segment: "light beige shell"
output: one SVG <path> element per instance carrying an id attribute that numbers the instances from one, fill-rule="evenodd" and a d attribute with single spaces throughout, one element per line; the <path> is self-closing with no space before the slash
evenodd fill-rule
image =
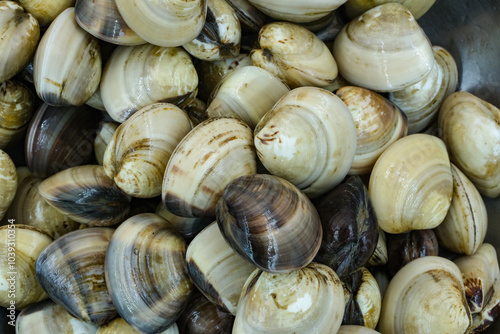
<path id="1" fill-rule="evenodd" d="M 391 2 L 395 2 L 399 3 L 408 8 L 408 9 L 417 20 L 424 15 L 432 6 L 435 2 L 435 0 L 372 0 L 347 0 L 344 6 L 346 13 L 351 19 L 359 15 L 372 8 L 385 3 Z"/>
<path id="2" fill-rule="evenodd" d="M 440 107 L 445 98 L 451 94 L 456 90 L 458 79 L 458 70 L 455 61 L 450 53 L 445 49 L 439 46 L 433 46 L 433 50 L 435 63 L 430 72 L 424 79 L 402 90 L 389 93 L 389 99 L 395 104 L 404 112 L 408 119 L 408 131 L 410 134 L 419 132 L 426 128 L 437 116 Z"/>
<path id="3" fill-rule="evenodd" d="M 451 163 L 453 180 L 453 195 L 451 205 L 447 214 L 443 222 L 434 230 L 440 245 L 460 254 L 473 255 L 483 242 L 486 235 L 488 224 L 488 218 L 485 204 L 478 190 L 466 176 L 453 164 Z"/>
<path id="4" fill-rule="evenodd" d="M 9 155 L 2 150 L 0 150 L 0 213 L 0 221 L 5 216 L 6 212 L 14 198 L 17 190 L 18 182 L 16 167 Z"/>
<path id="5" fill-rule="evenodd" d="M 272 109 L 260 120 L 254 131 L 254 141 L 259 159 L 269 172 L 287 180 L 296 186 L 309 196 L 314 197 L 326 192 L 340 183 L 348 173 L 355 155 L 356 145 L 356 128 L 352 115 L 342 100 L 332 93 L 323 89 L 315 87 L 301 87 L 292 90 L 281 98 Z"/>
<path id="6" fill-rule="evenodd" d="M 425 134 L 413 134 L 397 141 L 384 151 L 375 164 L 370 177 L 369 186 L 369 191 L 372 202 L 377 215 L 379 226 L 387 233 L 402 233 L 418 229 L 430 229 L 439 225 L 444 219 L 450 206 L 453 192 L 453 183 L 449 158 L 444 144 L 439 138 Z"/>
<path id="7" fill-rule="evenodd" d="M 122 318 L 117 318 L 104 325 L 99 327 L 99 328 L 95 334 L 142 334 L 131 326 Z M 174 324 L 164 331 L 158 334 L 180 334 L 177 326 L 174 322 Z"/>
<path id="8" fill-rule="evenodd" d="M 334 42 L 333 53 L 341 75 L 348 81 L 355 85 L 377 91 L 386 92 L 400 90 L 409 86 L 423 79 L 431 70 L 434 63 L 434 58 L 431 45 L 427 37 L 410 12 L 403 6 L 397 3 L 387 3 L 371 9 L 349 23 L 340 31 Z"/>
<path id="9" fill-rule="evenodd" d="M 368 262 L 369 266 L 380 266 L 385 265 L 388 261 L 388 253 L 385 233 L 380 227 L 378 228 L 379 232 L 379 237 L 377 241 L 377 245 L 375 250 L 372 256 Z"/>
<path id="10" fill-rule="evenodd" d="M 211 218 L 189 217 L 184 217 L 178 216 L 173 214 L 167 210 L 161 201 L 156 208 L 155 213 L 165 219 L 183 238 L 187 240 L 191 240 L 202 230 L 213 221 Z"/>
<path id="11" fill-rule="evenodd" d="M 338 334 L 379 334 L 381 333 L 375 330 L 364 326 L 350 325 L 342 325 L 337 333 Z"/>
<path id="12" fill-rule="evenodd" d="M 94 151 L 97 162 L 99 165 L 103 165 L 103 161 L 104 155 L 106 148 L 112 137 L 114 133 L 120 124 L 115 122 L 101 122 L 94 141 Z"/>
<path id="13" fill-rule="evenodd" d="M 134 197 L 147 198 L 160 196 L 164 172 L 171 155 L 177 145 L 192 128 L 192 124 L 186 113 L 175 105 L 167 103 L 156 103 L 143 108 L 134 114 L 117 128 L 107 146 L 103 159 L 103 166 L 107 175 L 114 180 L 116 185 L 126 193 Z"/>
<path id="14" fill-rule="evenodd" d="M 253 65 L 264 68 L 288 84 L 289 87 L 294 88 L 302 86 L 308 86 L 325 87 L 333 83 L 338 73 L 337 65 L 335 60 L 325 43 L 304 27 L 287 22 L 273 22 L 261 28 L 258 39 L 259 47 L 252 50 L 250 57 Z"/>
<path id="15" fill-rule="evenodd" d="M 170 102 L 178 105 L 182 102 L 188 102 L 195 97 L 198 83 L 198 76 L 189 55 L 182 48 L 164 48 L 149 44 L 135 46 L 119 46 L 114 50 L 105 66 L 100 87 L 102 99 L 107 112 L 117 122 L 123 122 L 135 112 L 141 108 L 157 102 Z"/>
<path id="16" fill-rule="evenodd" d="M 102 111 L 106 111 L 106 110 L 102 101 L 101 93 L 100 92 L 100 88 L 98 88 L 91 97 L 85 104 L 95 109 L 101 110 Z"/>
<path id="17" fill-rule="evenodd" d="M 27 12 L 31 14 L 36 18 L 39 23 L 41 27 L 46 27 L 61 13 L 68 8 L 75 6 L 75 0 L 19 0 L 18 2 L 24 7 Z"/>
<path id="18" fill-rule="evenodd" d="M 0 40 L 0 83 L 1 83 L 11 78 L 23 69 L 30 61 L 37 47 L 40 36 L 40 28 L 36 19 L 30 14 L 26 12 L 21 5 L 13 1 L 0 1 L 0 36 L 3 36 Z"/>
<path id="19" fill-rule="evenodd" d="M 439 114 L 439 135 L 444 141 L 449 152 L 451 161 L 472 181 L 482 195 L 493 198 L 498 197 L 500 192 L 500 109 L 470 93 L 462 91 L 451 95 L 443 102 Z"/>

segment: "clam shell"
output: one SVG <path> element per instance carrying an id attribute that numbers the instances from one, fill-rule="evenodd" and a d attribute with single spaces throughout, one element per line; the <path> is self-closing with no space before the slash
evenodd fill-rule
<path id="1" fill-rule="evenodd" d="M 198 98 L 194 98 L 190 103 L 183 108 L 183 109 L 188 115 L 194 127 L 195 126 L 199 124 L 205 120 L 208 119 L 206 112 L 207 107 L 206 103 L 202 100 Z"/>
<path id="2" fill-rule="evenodd" d="M 317 87 L 300 87 L 293 90 L 283 96 L 275 105 L 259 122 L 254 131 L 254 141 L 258 156 L 263 165 L 270 173 L 288 180 L 310 197 L 316 197 L 332 189 L 342 181 L 348 172 L 354 159 L 356 148 L 356 127 L 352 116 L 345 104 L 333 93 Z"/>
<path id="3" fill-rule="evenodd" d="M 21 310 L 34 303 L 49 298 L 38 281 L 35 275 L 35 264 L 43 249 L 49 245 L 53 239 L 48 235 L 42 231 L 34 227 L 20 224 L 9 223 L 0 227 L 0 245 L 1 249 L 0 266 L 0 306 L 7 308 L 14 302 L 15 310 Z"/>
<path id="4" fill-rule="evenodd" d="M 113 319 L 116 315 L 116 310 L 109 295 L 104 274 L 104 262 L 107 248 L 114 230 L 110 228 L 88 228 L 68 233 L 56 240 L 43 250 L 36 261 L 36 275 L 42 287 L 53 301 L 62 306 L 73 316 L 83 321 L 99 326 Z"/>
<path id="5" fill-rule="evenodd" d="M 232 181 L 225 187 L 224 192 L 217 206 L 217 222 L 224 238 L 235 251 L 262 270 L 275 273 L 292 271 L 307 266 L 314 258 L 320 246 L 322 235 L 322 229 L 320 219 L 314 206 L 307 197 L 288 181 L 275 176 L 263 174 L 256 174 L 247 176 L 242 176 Z"/>
<path id="6" fill-rule="evenodd" d="M 69 168 L 60 172 L 44 180 L 38 187 L 40 193 L 45 200 L 58 211 L 74 220 L 74 221 L 93 226 L 110 226 L 121 222 L 128 215 L 129 207 L 130 197 L 124 193 L 114 184 L 113 180 L 106 176 L 105 172 L 103 167 L 98 165 L 86 165 Z"/>
<path id="7" fill-rule="evenodd" d="M 117 318 L 102 326 L 101 325 L 95 334 L 118 334 L 116 333 L 125 334 L 142 334 L 131 326 L 122 318 Z M 164 331 L 158 334 L 180 334 L 177 326 L 174 322 L 174 324 Z"/>
<path id="8" fill-rule="evenodd" d="M 492 289 L 491 296 L 480 313 L 474 314 L 472 315 L 473 319 L 473 323 L 471 327 L 469 333 L 474 334 L 480 333 L 482 332 L 492 325 L 495 320 L 498 316 L 500 312 L 500 279 L 497 278 L 494 283 Z"/>
<path id="9" fill-rule="evenodd" d="M 384 92 L 401 90 L 423 79 L 431 70 L 434 63 L 434 58 L 431 45 L 427 37 L 410 12 L 403 5 L 396 3 L 387 3 L 371 9 L 349 23 L 340 31 L 333 44 L 333 55 L 337 63 L 340 74 L 348 81 L 355 85 L 369 89 Z"/>
<path id="10" fill-rule="evenodd" d="M 341 324 L 344 311 L 344 297 L 341 282 L 333 270 L 327 266 L 311 262 L 310 266 L 284 274 L 272 274 L 257 270 L 248 278 L 242 291 L 235 321 L 232 333 L 236 334 L 247 333 L 266 333 L 281 334 L 294 332 L 299 333 L 336 333 Z"/>
<path id="11" fill-rule="evenodd" d="M 378 227 L 378 231 L 379 235 L 377 243 L 375 250 L 372 255 L 368 262 L 368 266 L 381 266 L 385 265 L 388 261 L 388 253 L 386 240 L 386 236 L 384 231 Z"/>
<path id="12" fill-rule="evenodd" d="M 352 325 L 342 325 L 337 333 L 338 334 L 379 334 L 381 333 L 375 330 L 364 326 Z"/>
<path id="13" fill-rule="evenodd" d="M 456 92 L 448 97 L 443 103 L 440 109 L 438 123 L 439 135 L 444 141 L 449 152 L 451 161 L 472 181 L 482 195 L 493 198 L 498 197 L 500 193 L 500 142 L 500 109 L 468 92 Z"/>
<path id="14" fill-rule="evenodd" d="M 19 4 L 13 1 L 2 1 L 0 4 L 0 36 L 3 36 L 0 40 L 0 83 L 8 80 L 21 71 L 29 62 L 36 50 L 40 37 L 40 28 L 37 20 L 30 14 Z"/>
<path id="15" fill-rule="evenodd" d="M 16 167 L 13 162 L 9 155 L 2 150 L 0 150 L 0 213 L 0 220 L 4 217 L 15 196 L 17 190 L 18 182 Z"/>
<path id="16" fill-rule="evenodd" d="M 419 229 L 431 229 L 439 225 L 444 219 L 450 206 L 453 190 L 453 183 L 449 158 L 444 144 L 439 138 L 425 134 L 413 134 L 400 139 L 387 148 L 378 159 L 371 173 L 369 184 L 369 192 L 377 217 L 379 225 L 386 233 L 401 233 Z"/>
<path id="17" fill-rule="evenodd" d="M 411 12 L 415 19 L 418 19 L 424 15 L 432 6 L 435 2 L 435 0 L 396 0 L 398 1 L 390 0 L 348 0 L 344 5 L 346 14 L 352 19 L 370 9 L 379 5 L 390 2 L 396 2 L 401 4 L 407 8 Z"/>
<path id="18" fill-rule="evenodd" d="M 97 163 L 100 165 L 103 165 L 104 156 L 107 146 L 111 140 L 114 133 L 120 124 L 116 122 L 107 122 L 101 121 L 94 141 L 94 151 Z"/>
<path id="19" fill-rule="evenodd" d="M 248 262 L 237 253 L 227 244 L 222 235 L 216 222 L 214 222 L 207 227 L 202 231 L 192 240 L 187 249 L 186 255 L 186 259 L 190 276 L 193 282 L 204 295 L 212 302 L 219 307 L 233 314 L 236 314 L 237 305 L 244 283 L 256 267 Z"/>
<path id="20" fill-rule="evenodd" d="M 157 102 L 170 102 L 178 105 L 183 102 L 188 102 L 195 96 L 198 83 L 198 76 L 189 55 L 182 48 L 165 48 L 149 44 L 135 46 L 118 46 L 111 55 L 104 69 L 100 87 L 102 99 L 107 113 L 117 122 L 123 122 L 139 109 Z"/>
<path id="21" fill-rule="evenodd" d="M 143 108 L 135 113 L 117 128 L 107 146 L 103 159 L 103 166 L 107 175 L 114 180 L 115 184 L 126 193 L 134 197 L 147 198 L 155 197 L 161 195 L 162 183 L 166 167 L 172 153 L 178 144 L 192 128 L 192 124 L 186 113 L 175 105 L 164 103 L 156 103 Z"/>
<path id="22" fill-rule="evenodd" d="M 227 3 L 234 9 L 239 20 L 243 31 L 246 32 L 258 32 L 262 26 L 266 23 L 267 17 L 247 0 L 227 0 Z"/>
<path id="23" fill-rule="evenodd" d="M 41 27 L 46 27 L 61 13 L 65 10 L 70 7 L 74 7 L 75 3 L 75 0 L 19 0 L 18 2 L 24 7 L 27 12 L 31 14 L 36 18 L 39 23 Z"/>
<path id="24" fill-rule="evenodd" d="M 176 231 L 179 234 L 186 240 L 191 240 L 202 230 L 214 220 L 210 218 L 196 217 L 192 218 L 178 216 L 173 214 L 167 210 L 162 202 L 160 202 L 157 207 L 155 213 L 163 218 L 170 223 L 170 224 Z"/>
<path id="25" fill-rule="evenodd" d="M 162 190 L 162 198 L 167 210 L 176 215 L 187 217 L 215 217 L 215 208 L 225 186 L 232 180 L 240 176 L 254 174 L 256 170 L 256 158 L 252 138 L 252 133 L 249 127 L 241 121 L 233 118 L 211 118 L 195 127 L 178 145 L 171 156 L 164 175 Z"/>
<path id="26" fill-rule="evenodd" d="M 144 333 L 157 333 L 165 330 L 176 321 L 187 304 L 188 299 L 194 288 L 189 278 L 185 260 L 186 242 L 179 236 L 175 232 L 163 218 L 151 213 L 146 213 L 134 216 L 128 219 L 120 225 L 112 236 L 106 255 L 106 281 L 113 303 L 121 317 L 134 328 Z"/>
<path id="27" fill-rule="evenodd" d="M 60 14 L 51 24 L 42 37 L 36 51 L 33 62 L 34 74 L 34 83 L 38 96 L 48 104 L 56 106 L 80 106 L 86 103 L 99 87 L 102 67 L 100 49 L 98 40 L 84 30 L 76 23 L 74 9 L 70 7 Z M 65 52 L 61 52 L 62 48 Z"/>

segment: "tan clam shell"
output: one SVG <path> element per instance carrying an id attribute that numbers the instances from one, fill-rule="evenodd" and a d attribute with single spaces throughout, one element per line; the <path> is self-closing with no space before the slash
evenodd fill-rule
<path id="1" fill-rule="evenodd" d="M 287 22 L 273 22 L 261 28 L 258 39 L 259 47 L 252 50 L 250 57 L 253 65 L 263 68 L 270 72 L 285 82 L 289 87 L 294 88 L 302 86 L 308 86 L 325 87 L 332 84 L 337 76 L 338 71 L 336 62 L 331 52 L 323 41 L 307 29 L 301 26 Z"/>
<path id="2" fill-rule="evenodd" d="M 177 215 L 187 217 L 215 217 L 215 209 L 217 202 L 222 195 L 224 187 L 232 180 L 243 175 L 248 175 L 256 173 L 256 158 L 251 129 L 242 121 L 232 118 L 211 118 L 199 124 L 181 141 L 172 154 L 165 172 L 162 187 L 162 198 L 167 210 Z"/>
<path id="3" fill-rule="evenodd" d="M 16 167 L 9 155 L 2 150 L 0 150 L 0 213 L 0 221 L 4 217 L 15 196 L 16 192 L 17 192 L 18 180 L 16 169 Z"/>
<path id="4" fill-rule="evenodd" d="M 278 78 L 264 69 L 254 66 L 239 67 L 226 76 L 212 94 L 212 99 L 206 111 L 209 117 L 221 117 L 219 116 L 233 117 L 241 119 L 253 129 L 264 115 L 268 112 L 283 95 L 290 91 L 288 87 Z"/>
<path id="5" fill-rule="evenodd" d="M 403 6 L 397 3 L 387 3 L 371 9 L 349 23 L 340 31 L 334 42 L 333 53 L 341 75 L 348 81 L 355 85 L 377 91 L 385 92 L 400 90 L 422 80 L 431 70 L 434 63 L 434 58 L 431 45 L 427 37 L 410 12 Z"/>
<path id="6" fill-rule="evenodd" d="M 139 109 L 157 102 L 170 102 L 176 104 L 191 100 L 195 96 L 198 83 L 198 76 L 189 55 L 181 48 L 165 48 L 149 44 L 135 46 L 118 46 L 111 55 L 105 66 L 100 87 L 102 99 L 107 113 L 117 122 L 123 122 Z"/>
<path id="7" fill-rule="evenodd" d="M 0 248 L 0 306 L 7 308 L 11 305 L 11 301 L 15 301 L 15 310 L 21 310 L 34 303 L 49 298 L 38 281 L 35 275 L 35 265 L 36 261 L 43 249 L 47 247 L 53 240 L 49 235 L 34 227 L 21 224 L 10 224 L 0 227 Z"/>
<path id="8" fill-rule="evenodd" d="M 385 265 L 388 261 L 388 254 L 386 236 L 384 231 L 378 227 L 379 233 L 379 237 L 377 241 L 377 246 L 368 263 L 369 266 L 381 266 Z"/>
<path id="9" fill-rule="evenodd" d="M 387 148 L 377 161 L 370 176 L 369 187 L 370 196 L 377 215 L 379 226 L 387 233 L 402 233 L 418 229 L 430 229 L 439 225 L 444 219 L 450 206 L 453 192 L 453 183 L 449 158 L 444 144 L 439 138 L 425 134 L 413 134 L 400 139 Z"/>
<path id="10" fill-rule="evenodd" d="M 20 0 L 18 1 L 25 9 L 25 10 L 34 16 L 40 24 L 41 27 L 46 27 L 61 13 L 68 8 L 75 6 L 75 0 Z"/>
<path id="11" fill-rule="evenodd" d="M 202 30 L 206 15 L 206 0 L 164 0 L 160 1 L 150 0 L 116 0 L 116 4 L 121 15 L 130 28 L 136 32 L 143 39 L 152 44 L 164 47 L 171 47 L 180 46 L 196 38 Z"/>
<path id="12" fill-rule="evenodd" d="M 460 271 L 454 263 L 442 257 L 430 256 L 425 256 L 412 261 L 401 269 L 390 282 L 383 299 L 381 316 L 378 329 L 381 333 L 388 334 L 417 333 L 425 334 L 448 333 L 465 333 L 471 322 L 471 316 L 465 298 L 464 287 Z"/>
<path id="13" fill-rule="evenodd" d="M 399 3 L 408 8 L 408 9 L 417 20 L 424 15 L 432 6 L 436 0 L 373 0 L 348 0 L 344 5 L 346 14 L 351 18 L 353 18 L 376 6 L 386 3 L 391 2 L 395 2 Z"/>
<path id="14" fill-rule="evenodd" d="M 103 166 L 107 175 L 114 180 L 116 185 L 126 193 L 134 197 L 149 198 L 159 196 L 161 192 L 163 177 L 168 162 L 172 153 L 177 145 L 192 128 L 192 124 L 186 113 L 176 106 L 168 103 L 156 103 L 143 108 L 135 113 L 117 128 L 107 146 L 103 159 Z"/>
<path id="15" fill-rule="evenodd" d="M 0 36 L 3 36 L 0 40 L 0 83 L 1 83 L 11 78 L 22 70 L 28 64 L 36 50 L 40 37 L 40 28 L 38 22 L 31 14 L 27 13 L 23 7 L 14 1 L 2 1 L 0 4 Z"/>
<path id="16" fill-rule="evenodd" d="M 268 171 L 273 174 L 289 181 L 300 189 L 308 196 L 315 197 L 327 192 L 340 183 L 348 173 L 355 155 L 356 145 L 356 128 L 352 115 L 342 100 L 332 93 L 323 89 L 315 87 L 299 87 L 284 95 L 275 105 L 259 122 L 254 131 L 255 137 L 254 141 L 259 159 Z"/>
<path id="17" fill-rule="evenodd" d="M 458 79 L 458 70 L 455 61 L 450 53 L 445 49 L 439 46 L 433 46 L 433 50 L 435 63 L 430 72 L 424 79 L 400 91 L 389 93 L 389 99 L 395 104 L 404 112 L 408 119 L 408 131 L 410 134 L 419 132 L 426 128 L 437 117 L 440 106 L 447 96 L 451 94 L 456 90 Z"/>
<path id="18" fill-rule="evenodd" d="M 381 333 L 375 330 L 364 326 L 352 325 L 342 325 L 337 333 L 338 334 L 379 334 Z"/>
<path id="19" fill-rule="evenodd" d="M 100 165 L 103 165 L 103 161 L 106 148 L 112 137 L 114 133 L 120 124 L 115 122 L 104 122 L 104 121 L 100 123 L 96 136 L 94 140 L 94 151 L 97 163 Z"/>
<path id="20" fill-rule="evenodd" d="M 472 181 L 482 195 L 492 198 L 499 197 L 500 191 L 500 109 L 468 92 L 461 91 L 452 94 L 444 101 L 440 109 L 438 122 L 439 135 L 447 145 L 451 161 Z"/>
<path id="21" fill-rule="evenodd" d="M 186 240 L 191 240 L 202 230 L 213 221 L 211 218 L 189 217 L 184 217 L 178 216 L 173 214 L 167 210 L 161 201 L 156 208 L 155 213 L 165 219 L 176 231 L 179 234 Z"/>
<path id="22" fill-rule="evenodd" d="M 344 86 L 336 91 L 336 95 L 339 96 L 349 109 L 356 125 L 357 138 L 356 155 L 349 171 L 349 175 L 357 175 L 370 173 L 378 158 L 386 148 L 399 139 L 407 135 L 407 131 L 408 125 L 406 116 L 393 104 L 379 94 L 361 87 L 349 86 Z"/>
<path id="23" fill-rule="evenodd" d="M 256 270 L 247 280 L 242 292 L 232 333 L 236 334 L 249 333 L 264 333 L 281 334 L 294 332 L 297 333 L 336 333 L 341 324 L 344 311 L 344 298 L 342 286 L 339 278 L 331 268 L 321 264 L 313 263 L 302 269 L 283 274 L 273 274 Z"/>
<path id="24" fill-rule="evenodd" d="M 483 242 L 486 235 L 488 224 L 488 218 L 485 204 L 478 190 L 468 178 L 453 164 L 451 163 L 453 180 L 453 196 L 450 208 L 443 222 L 434 230 L 440 245 L 460 254 L 473 255 Z"/>
<path id="25" fill-rule="evenodd" d="M 117 318 L 102 326 L 100 326 L 95 334 L 141 334 L 141 332 L 137 331 L 131 326 L 122 318 Z M 174 324 L 164 331 L 163 331 L 158 334 L 180 334 L 177 326 L 174 322 Z"/>

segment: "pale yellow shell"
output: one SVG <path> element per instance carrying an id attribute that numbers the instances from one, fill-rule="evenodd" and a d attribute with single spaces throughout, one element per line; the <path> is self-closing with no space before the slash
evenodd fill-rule
<path id="1" fill-rule="evenodd" d="M 8 154 L 1 150 L 0 151 L 0 213 L 0 220 L 4 217 L 6 212 L 14 198 L 17 190 L 18 182 L 16 167 L 14 163 Z"/>
<path id="2" fill-rule="evenodd" d="M 435 0 L 369 0 L 347 0 L 344 6 L 346 12 L 349 17 L 353 18 L 365 12 L 365 11 L 382 4 L 390 2 L 395 2 L 399 3 L 408 8 L 408 9 L 417 20 L 426 13 L 432 6 L 435 2 Z"/>
<path id="3" fill-rule="evenodd" d="M 347 0 L 312 0 L 308 1 L 292 0 L 249 0 L 250 3 L 267 15 L 279 21 L 288 21 L 300 23 L 310 22 L 318 20 L 326 16 L 343 4 Z"/>

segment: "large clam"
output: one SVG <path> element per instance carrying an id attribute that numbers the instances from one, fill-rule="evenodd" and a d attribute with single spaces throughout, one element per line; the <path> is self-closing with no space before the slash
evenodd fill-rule
<path id="1" fill-rule="evenodd" d="M 408 9 L 417 20 L 426 13 L 435 2 L 435 0 L 399 0 L 395 1 L 391 0 L 347 0 L 344 6 L 346 13 L 349 17 L 353 18 L 359 15 L 372 8 L 385 3 L 391 2 L 395 2 L 399 3 L 408 8 Z"/>
<path id="2" fill-rule="evenodd" d="M 24 7 L 27 12 L 31 14 L 36 18 L 39 23 L 41 27 L 46 27 L 61 13 L 68 8 L 75 6 L 75 0 L 19 0 L 18 2 Z"/>
<path id="3" fill-rule="evenodd" d="M 15 196 L 17 189 L 18 183 L 18 179 L 15 165 L 10 156 L 4 151 L 0 150 L 0 213 L 0 220 L 4 217 L 7 210 L 11 204 Z"/>

